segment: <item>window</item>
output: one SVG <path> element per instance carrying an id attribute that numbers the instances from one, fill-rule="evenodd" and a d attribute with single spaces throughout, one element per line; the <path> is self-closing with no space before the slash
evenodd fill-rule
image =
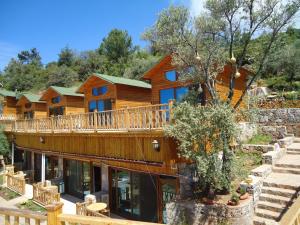
<path id="1" fill-rule="evenodd" d="M 93 101 L 90 101 L 89 104 L 89 112 L 94 112 L 97 107 L 97 103 L 94 99 Z"/>
<path id="2" fill-rule="evenodd" d="M 111 99 L 107 99 L 103 100 L 97 100 L 99 101 L 94 100 L 90 101 L 89 104 L 89 112 L 93 112 L 97 109 L 98 112 L 110 110 L 112 110 L 112 106 Z"/>
<path id="3" fill-rule="evenodd" d="M 171 70 L 173 71 L 169 71 L 165 72 L 165 78 L 170 81 L 176 81 L 177 79 L 177 74 L 175 70 Z"/>
<path id="4" fill-rule="evenodd" d="M 93 96 L 97 96 L 102 95 L 106 93 L 108 89 L 107 86 L 103 86 L 101 87 L 97 87 L 92 89 L 92 94 Z"/>
<path id="5" fill-rule="evenodd" d="M 49 116 L 59 116 L 64 115 L 64 107 L 60 106 L 62 107 L 50 107 L 49 110 Z"/>
<path id="6" fill-rule="evenodd" d="M 165 104 L 169 102 L 169 100 L 175 99 L 175 100 L 179 102 L 182 101 L 183 97 L 188 93 L 189 89 L 188 87 L 180 87 L 176 88 L 173 88 L 160 90 L 160 102 L 161 104 Z"/>
<path id="7" fill-rule="evenodd" d="M 25 108 L 31 108 L 32 104 L 30 103 L 25 103 Z"/>
<path id="8" fill-rule="evenodd" d="M 53 104 L 56 104 L 60 102 L 61 100 L 60 96 L 59 96 L 52 98 L 51 101 Z"/>

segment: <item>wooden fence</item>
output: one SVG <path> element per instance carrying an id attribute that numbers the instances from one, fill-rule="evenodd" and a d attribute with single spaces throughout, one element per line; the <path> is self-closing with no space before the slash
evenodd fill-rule
<path id="1" fill-rule="evenodd" d="M 57 187 L 56 189 L 52 189 L 50 190 L 46 188 L 48 187 L 44 187 L 42 182 L 38 182 L 40 183 L 33 184 L 33 200 L 40 204 L 44 206 L 52 204 L 58 202 L 60 202 L 60 195 L 58 192 Z"/>
<path id="2" fill-rule="evenodd" d="M 8 208 L 0 207 L 0 215 L 5 216 L 3 217 L 5 218 L 0 218 L 0 222 L 1 224 L 10 225 L 16 225 L 27 224 L 25 225 L 34 224 L 30 222 L 33 221 L 35 225 L 40 225 L 42 222 L 47 221 L 47 216 L 44 214 L 31 211 L 27 210 L 23 210 Z M 1 219 L 5 220 L 3 221 L 1 221 Z"/>
<path id="3" fill-rule="evenodd" d="M 131 225 L 157 225 L 157 223 L 151 223 L 143 222 L 118 219 L 113 219 L 108 217 L 104 218 L 100 217 L 86 216 L 76 215 L 62 214 L 62 209 L 63 203 L 58 203 L 46 206 L 47 212 L 47 216 L 43 213 L 34 212 L 26 210 L 13 209 L 0 207 L 0 223 L 3 215 L 5 220 L 0 224 L 10 225 L 14 224 L 15 225 L 19 225 L 24 224 L 24 220 L 26 225 L 33 224 L 38 225 L 42 224 L 55 225 L 73 224 L 80 225 Z"/>
<path id="4" fill-rule="evenodd" d="M 295 202 L 292 205 L 284 215 L 281 219 L 279 223 L 281 225 L 300 225 L 300 195 L 299 195 Z"/>
<path id="5" fill-rule="evenodd" d="M 163 104 L 144 106 L 114 110 L 99 112 L 79 114 L 73 114 L 69 115 L 26 120 L 28 119 L 9 121 L 1 121 L 1 124 L 5 126 L 5 131 L 22 132 L 82 132 L 95 131 L 116 130 L 161 129 L 168 122 L 170 115 L 170 108 L 172 103 L 168 104 Z"/>
<path id="6" fill-rule="evenodd" d="M 20 175 L 9 173 L 6 174 L 7 180 L 7 187 L 12 190 L 22 195 L 26 194 L 25 193 L 25 179 L 23 175 Z"/>

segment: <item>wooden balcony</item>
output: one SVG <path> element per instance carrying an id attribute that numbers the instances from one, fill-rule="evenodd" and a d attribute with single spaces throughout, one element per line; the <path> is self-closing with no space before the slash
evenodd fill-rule
<path id="1" fill-rule="evenodd" d="M 162 129 L 168 122 L 168 118 L 170 113 L 170 104 L 157 104 L 159 105 L 154 105 L 114 110 L 99 112 L 69 115 L 36 119 L 24 120 L 10 120 L 0 119 L 0 123 L 5 126 L 5 131 L 13 132 L 34 133 L 56 133 L 87 132 L 119 131 L 140 130 Z"/>

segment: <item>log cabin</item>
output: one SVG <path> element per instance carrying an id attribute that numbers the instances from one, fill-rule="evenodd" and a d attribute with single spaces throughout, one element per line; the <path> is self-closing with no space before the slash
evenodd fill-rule
<path id="1" fill-rule="evenodd" d="M 146 80 L 149 80 L 152 86 L 152 93 L 151 98 L 152 104 L 162 104 L 167 103 L 171 98 L 179 102 L 187 92 L 192 88 L 199 88 L 188 82 L 184 82 L 179 80 L 179 76 L 174 65 L 172 65 L 172 59 L 171 55 L 166 55 L 168 56 L 163 57 L 160 61 L 144 74 L 142 78 Z M 227 98 L 229 91 L 229 86 L 231 70 L 231 66 L 227 64 L 224 66 L 224 70 L 218 75 L 216 84 L 216 90 L 219 95 L 221 99 L 225 100 Z M 243 91 L 246 88 L 248 76 L 251 72 L 245 68 L 241 68 L 239 72 L 240 72 L 240 77 L 235 80 L 234 90 L 234 94 L 232 100 L 233 105 L 237 102 Z M 202 87 L 204 91 L 201 97 L 201 103 L 205 103 L 209 96 L 208 92 L 203 85 Z"/>
<path id="2" fill-rule="evenodd" d="M 8 117 L 16 117 L 17 113 L 17 104 L 16 106 L 18 99 L 17 101 L 16 93 L 12 91 L 11 91 L 1 88 L 0 91 L 0 112 L 0 116 L 1 114 L 3 118 Z"/>
<path id="3" fill-rule="evenodd" d="M 45 101 L 47 105 L 47 115 L 48 117 L 53 116 L 57 116 L 73 114 L 77 114 L 84 113 L 84 98 L 83 94 L 77 93 L 76 94 L 76 90 L 79 88 L 77 87 L 70 87 L 68 88 L 66 87 L 50 86 L 42 95 L 40 99 L 41 101 Z"/>
<path id="4" fill-rule="evenodd" d="M 137 80 L 94 73 L 80 86 L 77 92 L 84 94 L 84 103 L 86 112 L 100 111 L 115 110 L 124 108 L 131 107 L 143 106 L 151 104 L 151 85 L 145 82 Z"/>
<path id="5" fill-rule="evenodd" d="M 41 121 L 34 123 L 34 129 L 24 130 L 22 124 L 30 121 L 16 121 L 15 128 L 7 131 L 7 135 L 13 142 L 15 163 L 22 163 L 22 170 L 34 171 L 33 180 L 38 181 L 48 179 L 59 186 L 60 192 L 64 193 L 83 199 L 85 195 L 92 193 L 97 197 L 98 201 L 107 202 L 111 211 L 125 218 L 153 222 L 166 222 L 166 212 L 165 205 L 183 190 L 183 184 L 187 179 L 191 179 L 191 173 L 181 177 L 181 160 L 177 154 L 177 145 L 175 140 L 164 135 L 163 126 L 168 123 L 167 117 L 170 113 L 172 103 L 168 104 L 171 99 L 181 100 L 188 90 L 190 84 L 179 81 L 175 69 L 172 65 L 170 57 L 165 57 L 145 74 L 143 78 L 151 81 L 151 85 L 145 82 L 99 74 L 93 74 L 76 90 L 85 96 L 84 105 L 86 115 L 92 113 L 92 120 L 87 116 L 62 116 L 54 123 L 49 118 L 41 123 Z M 229 80 L 225 77 L 230 71 L 225 67 L 220 77 L 218 89 L 221 93 L 226 93 L 225 84 Z M 104 127 L 98 122 L 104 110 L 109 110 L 109 123 Z M 122 125 L 116 125 L 114 121 L 120 121 Z M 242 89 L 242 83 L 236 87 Z M 241 81 L 245 80 L 242 74 Z M 132 123 L 136 118 L 138 122 Z M 127 108 L 123 111 L 119 109 Z"/>
<path id="6" fill-rule="evenodd" d="M 44 118 L 47 116 L 46 103 L 47 102 L 41 101 L 40 100 L 41 96 L 39 95 L 34 94 L 30 93 L 25 93 L 21 95 L 16 105 L 20 108 L 19 113 L 19 118 L 24 119 L 35 119 Z"/>

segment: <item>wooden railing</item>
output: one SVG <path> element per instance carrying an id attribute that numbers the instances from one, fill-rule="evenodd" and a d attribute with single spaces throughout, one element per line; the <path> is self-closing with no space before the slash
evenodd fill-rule
<path id="1" fill-rule="evenodd" d="M 15 120 L 16 119 L 16 115 L 6 115 L 0 114 L 0 120 Z"/>
<path id="2" fill-rule="evenodd" d="M 26 194 L 25 193 L 25 179 L 23 175 L 20 175 L 9 173 L 6 174 L 7 178 L 7 187 L 12 190 L 22 195 Z"/>
<path id="3" fill-rule="evenodd" d="M 88 225 L 133 225 L 159 225 L 156 223 L 143 222 L 137 221 L 133 221 L 120 219 L 104 218 L 88 216 L 84 216 L 65 214 L 60 214 L 58 217 L 59 222 L 63 224 L 67 224 Z"/>
<path id="4" fill-rule="evenodd" d="M 161 129 L 168 121 L 170 114 L 170 109 L 171 103 L 169 104 L 165 104 L 153 105 L 130 108 L 90 113 L 69 115 L 27 120 L 18 120 L 2 123 L 5 127 L 5 131 L 22 132 L 83 132 L 94 131 L 117 130 L 159 129 Z"/>
<path id="5" fill-rule="evenodd" d="M 7 208 L 0 207 L 0 215 L 2 215 L 4 220 L 1 224 L 10 225 L 15 224 L 13 225 L 29 224 L 33 224 L 29 222 L 33 220 L 35 225 L 40 225 L 42 222 L 47 221 L 47 217 L 45 214 L 31 211 L 27 210 L 21 210 L 17 209 Z M 2 217 L 0 220 L 1 221 Z"/>
<path id="6" fill-rule="evenodd" d="M 60 194 L 59 194 L 57 189 L 49 190 L 45 187 L 43 186 L 42 182 L 34 184 L 33 185 L 33 200 L 40 204 L 44 206 L 59 202 L 60 202 Z"/>
<path id="7" fill-rule="evenodd" d="M 292 205 L 284 215 L 281 219 L 279 223 L 281 225 L 300 225 L 300 195 L 299 195 L 295 202 Z"/>

